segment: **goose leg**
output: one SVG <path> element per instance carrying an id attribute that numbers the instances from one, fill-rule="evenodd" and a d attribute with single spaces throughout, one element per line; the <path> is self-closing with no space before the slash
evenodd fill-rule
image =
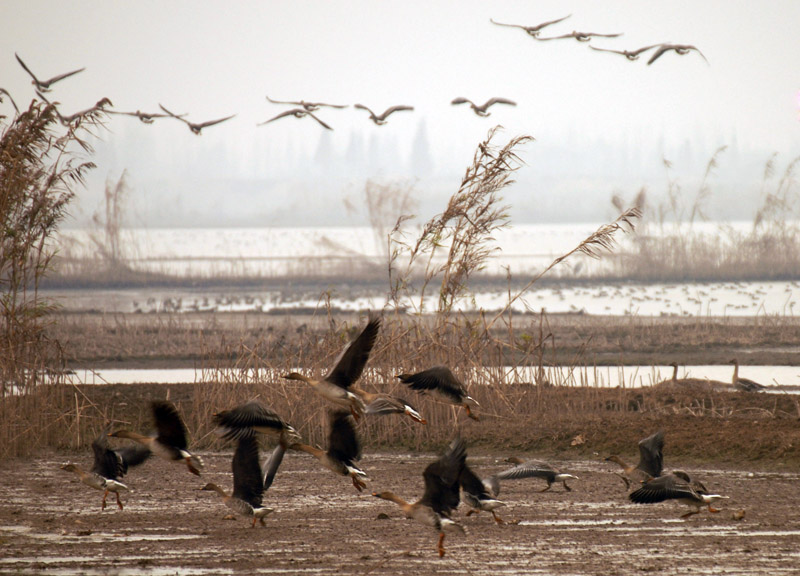
<path id="1" fill-rule="evenodd" d="M 571 488 L 567 485 L 566 481 L 563 481 L 562 483 L 565 490 L 567 491 L 571 491 Z"/>
<path id="2" fill-rule="evenodd" d="M 470 405 L 464 404 L 464 407 L 466 411 L 468 417 L 474 420 L 479 421 L 480 419 L 477 415 L 473 414 L 469 406 Z"/>
<path id="3" fill-rule="evenodd" d="M 696 510 L 692 510 L 680 516 L 681 519 L 684 519 L 696 514 L 699 514 L 700 510 L 698 509 L 694 509 Z"/>
<path id="4" fill-rule="evenodd" d="M 478 509 L 471 509 L 467 511 L 466 516 L 470 516 L 473 514 L 477 514 L 481 511 Z"/>
<path id="5" fill-rule="evenodd" d="M 445 532 L 440 532 L 438 543 L 438 552 L 440 557 L 443 557 L 445 554 L 445 550 L 443 544 L 445 536 Z"/>
<path id="6" fill-rule="evenodd" d="M 102 510 L 105 510 L 107 503 L 106 504 L 107 497 L 109 493 L 109 490 L 105 490 L 102 502 Z"/>
<path id="7" fill-rule="evenodd" d="M 541 490 L 540 489 L 540 493 L 542 493 L 550 490 L 552 485 L 552 483 L 550 482 L 548 482 L 546 488 L 545 488 Z"/>
<path id="8" fill-rule="evenodd" d="M 351 476 L 354 487 L 360 492 L 365 488 L 366 488 L 366 484 L 359 479 L 354 475 L 355 476 Z"/>
<path id="9" fill-rule="evenodd" d="M 722 510 L 714 508 L 713 508 L 711 504 L 709 504 L 708 507 L 708 511 L 711 513 L 718 513 Z"/>
<path id="10" fill-rule="evenodd" d="M 115 492 L 117 504 L 120 510 L 123 510 L 123 505 L 120 499 L 120 496 L 118 492 Z"/>
<path id="11" fill-rule="evenodd" d="M 504 524 L 504 521 L 493 511 L 491 511 L 492 514 L 496 523 L 499 524 Z"/>
<path id="12" fill-rule="evenodd" d="M 256 523 L 258 519 L 254 516 L 252 523 L 251 528 L 255 528 Z"/>
<path id="13" fill-rule="evenodd" d="M 200 476 L 200 470 L 199 470 L 193 465 L 191 457 L 187 456 L 185 459 L 188 468 L 190 472 L 198 476 Z"/>

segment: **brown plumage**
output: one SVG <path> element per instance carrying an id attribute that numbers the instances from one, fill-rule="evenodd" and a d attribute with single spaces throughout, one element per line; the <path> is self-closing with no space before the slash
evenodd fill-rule
<path id="1" fill-rule="evenodd" d="M 221 123 L 235 117 L 236 114 L 225 117 L 200 123 L 196 123 L 190 122 L 184 118 L 185 114 L 177 115 L 166 109 L 163 105 L 159 104 L 159 106 L 167 115 L 180 121 L 186 124 L 193 133 L 200 136 L 202 129 Z"/>
<path id="2" fill-rule="evenodd" d="M 382 125 L 386 123 L 389 115 L 399 111 L 413 111 L 414 109 L 412 106 L 400 105 L 393 106 L 387 109 L 380 115 L 375 114 L 371 109 L 361 104 L 354 104 L 355 108 L 364 110 L 368 112 L 372 121 L 377 125 Z"/>
<path id="3" fill-rule="evenodd" d="M 263 122 L 257 124 L 257 126 L 261 126 L 287 116 L 293 116 L 297 118 L 302 118 L 307 115 L 317 121 L 320 125 L 329 130 L 334 130 L 330 126 L 317 117 L 312 112 L 302 108 L 297 108 L 295 109 L 287 110 Z"/>
<path id="4" fill-rule="evenodd" d="M 390 491 L 374 492 L 373 496 L 393 502 L 401 508 L 407 517 L 433 528 L 440 534 L 437 549 L 440 557 L 445 555 L 444 543 L 445 531 L 456 530 L 464 534 L 464 529 L 450 518 L 450 514 L 457 508 L 460 501 L 459 490 L 459 479 L 466 464 L 466 445 L 463 439 L 457 437 L 440 458 L 426 467 L 423 473 L 425 488 L 423 496 L 416 502 L 410 503 Z"/>
<path id="5" fill-rule="evenodd" d="M 85 68 L 82 68 L 58 75 L 46 80 L 39 80 L 15 52 L 15 57 L 24 70 L 31 76 L 33 85 L 41 92 L 47 92 L 51 90 L 51 86 L 57 82 L 85 70 Z"/>
<path id="6" fill-rule="evenodd" d="M 534 38 L 538 38 L 541 30 L 549 26 L 560 22 L 572 16 L 570 14 L 558 19 L 545 22 L 532 26 L 528 26 L 513 24 L 508 24 L 497 22 L 490 18 L 490 22 L 498 26 L 513 27 L 521 29 Z"/>
<path id="7" fill-rule="evenodd" d="M 707 506 L 709 511 L 713 513 L 720 511 L 712 507 L 713 502 L 721 499 L 725 499 L 729 497 L 709 493 L 703 484 L 690 478 L 684 471 L 674 471 L 673 473 L 653 478 L 643 483 L 641 487 L 629 494 L 629 498 L 633 503 L 646 504 L 662 502 L 668 500 L 677 500 L 691 507 L 691 511 L 681 515 L 681 519 L 699 513 L 703 506 Z"/>
<path id="8" fill-rule="evenodd" d="M 478 416 L 472 412 L 472 408 L 479 405 L 467 392 L 466 388 L 447 366 L 436 366 L 413 374 L 401 374 L 396 377 L 401 381 L 406 384 L 413 390 L 424 393 L 434 391 L 440 394 L 453 404 L 464 407 L 468 416 L 474 420 L 479 420 Z"/>
<path id="9" fill-rule="evenodd" d="M 739 366 L 738 359 L 734 358 L 727 363 L 734 364 L 734 371 L 732 377 L 732 384 L 736 390 L 747 392 L 758 392 L 763 390 L 767 387 L 750 379 L 739 377 Z"/>
<path id="10" fill-rule="evenodd" d="M 623 472 L 620 476 L 626 484 L 626 488 L 630 488 L 632 483 L 637 485 L 641 483 L 661 475 L 663 467 L 663 457 L 664 435 L 663 431 L 659 431 L 641 440 L 638 444 L 640 455 L 640 459 L 636 466 L 631 466 L 627 464 L 617 455 L 613 455 L 606 458 L 606 461 L 611 461 L 617 463 L 623 468 Z"/>
<path id="11" fill-rule="evenodd" d="M 492 113 L 488 112 L 489 107 L 495 104 L 505 104 L 513 106 L 516 106 L 516 102 L 503 98 L 491 98 L 482 105 L 478 105 L 466 98 L 462 97 L 457 97 L 451 101 L 451 105 L 456 105 L 466 103 L 468 103 L 476 115 L 484 117 L 488 116 Z"/>
<path id="12" fill-rule="evenodd" d="M 546 462 L 536 460 L 524 461 L 512 456 L 505 461 L 516 465 L 493 476 L 498 480 L 505 480 L 531 478 L 540 478 L 546 481 L 547 485 L 541 492 L 549 491 L 553 483 L 561 482 L 566 491 L 571 491 L 571 489 L 567 484 L 567 480 L 572 479 L 578 480 L 578 477 L 571 474 L 563 473 L 556 469 Z"/>
<path id="13" fill-rule="evenodd" d="M 696 51 L 708 64 L 708 61 L 699 49 L 692 45 L 680 44 L 670 44 L 666 43 L 660 45 L 658 49 L 651 57 L 647 64 L 650 65 L 668 51 L 672 50 L 681 55 L 685 55 L 692 51 Z"/>

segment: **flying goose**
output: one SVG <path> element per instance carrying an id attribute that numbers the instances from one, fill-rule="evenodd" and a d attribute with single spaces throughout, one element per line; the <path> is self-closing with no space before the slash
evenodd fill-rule
<path id="1" fill-rule="evenodd" d="M 693 480 L 683 471 L 674 471 L 673 473 L 651 479 L 647 481 L 639 488 L 629 494 L 629 498 L 633 503 L 644 504 L 656 503 L 672 499 L 680 501 L 691 507 L 690 511 L 680 516 L 685 518 L 698 513 L 703 506 L 707 506 L 709 511 L 713 513 L 720 512 L 711 505 L 718 500 L 730 498 L 716 494 L 710 494 L 702 483 Z"/>
<path id="2" fill-rule="evenodd" d="M 534 38 L 538 38 L 540 31 L 546 27 L 560 22 L 570 17 L 572 15 L 570 14 L 566 16 L 555 20 L 549 21 L 533 26 L 526 26 L 514 24 L 508 24 L 497 22 L 490 18 L 490 22 L 496 25 L 502 26 L 519 28 L 523 30 L 528 34 Z"/>
<path id="3" fill-rule="evenodd" d="M 492 113 L 488 112 L 489 107 L 495 104 L 505 104 L 513 106 L 516 106 L 516 102 L 503 98 L 491 98 L 483 104 L 479 106 L 466 98 L 462 97 L 457 97 L 451 101 L 451 105 L 456 105 L 466 103 L 468 103 L 476 115 L 484 117 L 488 116 Z"/>
<path id="4" fill-rule="evenodd" d="M 402 111 L 413 111 L 414 109 L 412 106 L 400 105 L 393 106 L 387 109 L 381 114 L 377 115 L 369 108 L 361 104 L 354 104 L 355 108 L 364 110 L 368 112 L 372 121 L 377 125 L 382 125 L 386 123 L 388 116 L 395 112 Z"/>
<path id="5" fill-rule="evenodd" d="M 636 49 L 637 50 L 617 50 L 597 47 L 593 45 L 588 46 L 593 50 L 618 54 L 625 56 L 629 61 L 634 61 L 638 59 L 642 53 L 655 47 L 660 45 L 656 44 Z"/>
<path id="6" fill-rule="evenodd" d="M 413 374 L 401 374 L 397 376 L 400 381 L 408 385 L 411 389 L 424 393 L 428 391 L 436 391 L 453 404 L 464 407 L 468 416 L 474 420 L 479 420 L 478 416 L 472 412 L 471 408 L 480 405 L 467 393 L 466 389 L 447 366 L 436 366 Z"/>
<path id="7" fill-rule="evenodd" d="M 82 68 L 58 75 L 43 81 L 38 79 L 15 52 L 15 57 L 24 70 L 31 76 L 33 85 L 41 92 L 47 92 L 51 90 L 51 86 L 57 82 L 82 71 L 86 68 Z"/>
<path id="8" fill-rule="evenodd" d="M 601 33 L 585 32 L 572 31 L 571 33 L 561 35 L 552 37 L 539 37 L 538 40 L 544 41 L 551 40 L 569 38 L 574 38 L 580 42 L 589 42 L 594 37 L 603 37 L 610 38 L 622 36 L 622 33 L 606 34 Z"/>
<path id="9" fill-rule="evenodd" d="M 171 112 L 159 103 L 159 107 L 169 116 L 184 122 L 195 135 L 200 135 L 203 128 L 215 125 L 228 120 L 236 116 L 235 114 L 226 117 L 199 123 L 190 122 L 184 118 L 185 114 L 177 115 Z"/>
<path id="10" fill-rule="evenodd" d="M 334 129 L 320 119 L 310 111 L 302 108 L 297 108 L 285 111 L 267 120 L 257 124 L 257 126 L 261 126 L 287 116 L 293 116 L 297 118 L 301 118 L 305 116 L 308 116 L 312 118 L 325 128 L 332 131 Z"/>
<path id="11" fill-rule="evenodd" d="M 19 109 L 16 104 L 14 100 L 9 92 L 3 88 L 0 87 L 0 103 L 4 102 L 2 96 L 3 94 L 8 97 L 12 104 L 17 114 L 19 114 Z"/>
<path id="12" fill-rule="evenodd" d="M 577 476 L 570 474 L 561 472 L 545 462 L 536 460 L 524 461 L 515 457 L 510 457 L 506 461 L 516 465 L 495 475 L 496 480 L 504 480 L 530 478 L 540 478 L 546 481 L 547 486 L 539 492 L 549 491 L 553 483 L 561 482 L 566 491 L 571 491 L 571 489 L 567 484 L 567 480 L 572 479 L 578 480 Z"/>
<path id="13" fill-rule="evenodd" d="M 138 110 L 134 112 L 118 111 L 109 110 L 108 113 L 117 115 L 121 115 L 132 116 L 138 118 L 142 122 L 146 124 L 152 124 L 155 118 L 166 118 L 171 116 L 167 114 L 157 113 L 149 113 Z M 180 116 L 185 116 L 185 114 Z"/>
<path id="14" fill-rule="evenodd" d="M 294 428 L 284 422 L 277 413 L 257 401 L 253 400 L 229 410 L 222 411 L 213 415 L 213 422 L 219 435 L 226 439 L 238 439 L 245 436 L 250 436 L 257 432 L 269 434 L 296 436 L 297 432 Z"/>
<path id="15" fill-rule="evenodd" d="M 277 104 L 285 104 L 299 106 L 309 112 L 317 111 L 321 107 L 327 107 L 339 109 L 347 108 L 347 105 L 336 105 L 319 102 L 308 102 L 303 100 L 297 101 L 280 101 L 271 99 L 268 95 L 266 98 L 269 102 Z"/>
<path id="16" fill-rule="evenodd" d="M 640 455 L 640 459 L 636 466 L 629 466 L 617 455 L 608 456 L 605 460 L 614 462 L 620 465 L 623 469 L 623 474 L 618 474 L 626 484 L 626 488 L 630 488 L 632 482 L 638 484 L 661 475 L 663 467 L 663 459 L 664 433 L 659 431 L 641 440 L 638 444 Z"/>
<path id="17" fill-rule="evenodd" d="M 497 524 L 504 524 L 503 520 L 498 516 L 495 510 L 500 507 L 506 504 L 498 499 L 500 488 L 497 476 L 492 476 L 484 480 L 480 478 L 465 464 L 459 477 L 459 484 L 461 488 L 463 501 L 471 508 L 466 514 L 468 516 L 481 511 L 487 511 L 491 513 L 494 519 Z"/>
<path id="18" fill-rule="evenodd" d="M 698 48 L 692 45 L 680 44 L 674 44 L 664 43 L 666 44 L 661 44 L 657 51 L 653 54 L 647 64 L 650 65 L 666 52 L 673 49 L 677 54 L 682 55 L 688 54 L 691 51 L 696 51 L 708 63 L 707 59 Z"/>

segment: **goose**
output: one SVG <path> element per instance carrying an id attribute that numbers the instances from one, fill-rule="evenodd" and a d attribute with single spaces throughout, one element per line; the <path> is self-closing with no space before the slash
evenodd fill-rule
<path id="1" fill-rule="evenodd" d="M 736 390 L 747 392 L 757 392 L 766 389 L 766 386 L 746 378 L 741 378 L 738 376 L 739 368 L 739 364 L 738 359 L 734 358 L 727 363 L 734 364 L 734 371 L 732 377 L 732 384 Z"/>
<path id="2" fill-rule="evenodd" d="M 437 549 L 440 557 L 445 555 L 444 543 L 445 532 L 452 531 L 465 532 L 462 526 L 450 518 L 450 514 L 457 508 L 460 501 L 459 490 L 459 479 L 465 465 L 466 455 L 466 446 L 463 439 L 456 438 L 441 457 L 427 466 L 423 473 L 425 488 L 423 495 L 419 500 L 413 503 L 408 502 L 391 491 L 373 492 L 374 497 L 390 501 L 398 505 L 407 517 L 433 528 L 440 534 Z"/>
<path id="3" fill-rule="evenodd" d="M 253 518 L 251 528 L 255 527 L 257 520 L 265 527 L 264 518 L 274 510 L 262 506 L 263 493 L 270 487 L 286 451 L 285 443 L 278 443 L 267 463 L 266 475 L 262 479 L 262 472 L 259 460 L 259 449 L 258 440 L 255 435 L 239 437 L 232 461 L 233 482 L 234 486 L 232 494 L 228 495 L 221 487 L 213 483 L 206 484 L 201 490 L 207 490 L 216 492 L 222 497 L 225 505 L 237 514 Z"/>
<path id="4" fill-rule="evenodd" d="M 359 379 L 362 373 L 378 335 L 381 319 L 379 315 L 370 313 L 368 323 L 359 335 L 340 354 L 333 366 L 325 377 L 318 381 L 296 372 L 291 372 L 283 376 L 284 379 L 306 382 L 320 395 L 335 404 L 350 409 L 353 416 L 357 421 L 364 412 L 365 408 L 364 401 L 356 394 L 350 391 L 351 386 Z"/>
<path id="5" fill-rule="evenodd" d="M 112 102 L 107 98 L 103 98 L 90 108 L 78 112 L 64 117 L 56 105 L 48 100 L 41 91 L 37 90 L 36 93 L 41 99 L 49 105 L 52 105 L 62 125 L 69 127 L 73 127 L 86 117 L 92 120 L 98 120 L 98 112 L 102 112 L 107 113 L 105 106 L 113 106 Z"/>
<path id="6" fill-rule="evenodd" d="M 468 103 L 476 115 L 483 117 L 491 115 L 488 111 L 489 107 L 495 104 L 505 104 L 513 106 L 516 106 L 516 102 L 503 98 L 499 98 L 495 97 L 490 99 L 480 106 L 463 97 L 457 97 L 451 101 L 451 105 L 456 105 L 466 103 Z"/>
<path id="7" fill-rule="evenodd" d="M 336 411 L 330 415 L 330 430 L 328 440 L 328 450 L 324 451 L 318 448 L 298 442 L 291 443 L 287 448 L 307 453 L 318 459 L 322 465 L 337 474 L 351 477 L 354 486 L 360 493 L 366 486 L 362 479 L 368 480 L 366 473 L 357 467 L 355 463 L 361 456 L 361 449 L 350 414 L 345 411 Z"/>
<path id="8" fill-rule="evenodd" d="M 634 61 L 638 59 L 641 54 L 659 45 L 655 44 L 632 50 L 617 50 L 597 47 L 592 45 L 588 46 L 592 49 L 596 51 L 606 52 L 618 54 L 625 56 L 629 61 Z"/>
<path id="9" fill-rule="evenodd" d="M 171 112 L 159 103 L 159 107 L 169 116 L 185 123 L 195 135 L 200 135 L 203 128 L 209 127 L 226 121 L 236 116 L 236 114 L 225 117 L 200 123 L 196 123 L 190 122 L 184 118 L 185 114 L 177 115 Z"/>
<path id="10" fill-rule="evenodd" d="M 298 436 L 297 432 L 294 428 L 283 421 L 277 413 L 257 401 L 253 400 L 237 407 L 214 414 L 212 420 L 216 427 L 216 431 L 223 439 L 238 439 L 245 436 L 251 436 L 256 432 L 281 435 Z"/>
<path id="11" fill-rule="evenodd" d="M 538 38 L 540 31 L 546 27 L 560 22 L 572 16 L 570 14 L 564 17 L 532 26 L 526 26 L 514 24 L 508 24 L 497 22 L 490 18 L 490 22 L 496 25 L 500 26 L 520 28 L 521 29 L 534 38 Z"/>
<path id="12" fill-rule="evenodd" d="M 663 455 L 664 435 L 663 431 L 659 431 L 641 440 L 638 444 L 640 455 L 640 459 L 636 466 L 630 466 L 623 461 L 618 455 L 611 455 L 604 460 L 614 462 L 620 465 L 623 469 L 623 474 L 617 474 L 622 478 L 626 485 L 626 489 L 630 488 L 631 482 L 640 483 L 660 476 L 663 468 Z"/>
<path id="13" fill-rule="evenodd" d="M 114 432 L 108 435 L 113 437 L 130 439 L 149 448 L 156 455 L 164 459 L 172 461 L 185 461 L 188 470 L 199 477 L 204 465 L 202 459 L 188 451 L 188 431 L 175 406 L 171 402 L 163 401 L 154 401 L 150 404 L 157 431 L 155 436 L 145 436 L 136 432 L 123 429 Z"/>
<path id="14" fill-rule="evenodd" d="M 500 489 L 500 487 L 497 476 L 492 476 L 484 480 L 480 478 L 465 464 L 459 476 L 459 483 L 463 500 L 471 509 L 465 514 L 468 516 L 481 511 L 487 511 L 491 513 L 494 519 L 497 524 L 504 524 L 503 520 L 498 516 L 495 510 L 500 507 L 505 506 L 505 503 L 497 499 Z"/>
<path id="15" fill-rule="evenodd" d="M 702 483 L 692 480 L 686 472 L 678 471 L 654 478 L 647 481 L 639 488 L 629 494 L 629 498 L 633 503 L 644 504 L 656 503 L 672 499 L 677 500 L 691 507 L 690 511 L 682 515 L 681 518 L 686 518 L 700 512 L 703 506 L 707 506 L 709 511 L 713 513 L 719 512 L 718 509 L 713 508 L 712 504 L 718 500 L 730 498 L 717 494 L 710 494 Z"/>
<path id="16" fill-rule="evenodd" d="M 15 52 L 15 57 L 24 70 L 31 76 L 33 85 L 41 92 L 48 92 L 51 90 L 51 86 L 57 82 L 83 71 L 86 68 L 82 68 L 58 75 L 46 80 L 39 80 Z"/>
<path id="17" fill-rule="evenodd" d="M 361 109 L 368 112 L 372 121 L 377 125 L 382 125 L 386 123 L 388 116 L 395 112 L 402 111 L 413 111 L 414 109 L 412 106 L 398 105 L 390 107 L 381 114 L 377 115 L 369 108 L 361 104 L 355 104 L 353 108 Z"/>
<path id="18" fill-rule="evenodd" d="M 691 51 L 695 51 L 708 63 L 707 59 L 698 48 L 692 45 L 682 44 L 673 44 L 665 43 L 660 45 L 657 51 L 652 55 L 647 64 L 650 65 L 665 53 L 670 50 L 675 51 L 678 55 L 683 55 L 687 54 Z"/>
<path id="19" fill-rule="evenodd" d="M 504 480 L 530 478 L 541 478 L 545 480 L 548 485 L 539 492 L 544 492 L 549 491 L 553 483 L 561 482 L 566 491 L 571 491 L 571 489 L 567 484 L 567 480 L 573 479 L 578 480 L 577 476 L 570 474 L 561 472 L 545 462 L 536 460 L 528 461 L 523 461 L 517 457 L 512 457 L 505 460 L 508 462 L 517 465 L 495 475 L 496 480 Z"/>
<path id="20" fill-rule="evenodd" d="M 261 126 L 287 116 L 293 116 L 297 118 L 301 118 L 305 116 L 309 116 L 318 122 L 320 125 L 329 130 L 333 130 L 333 128 L 314 115 L 311 111 L 301 108 L 297 108 L 285 111 L 263 122 L 257 124 L 257 126 Z"/>
<path id="21" fill-rule="evenodd" d="M 601 37 L 610 38 L 622 36 L 622 33 L 605 34 L 601 33 L 585 32 L 572 31 L 571 33 L 561 35 L 552 37 L 539 37 L 538 39 L 542 41 L 569 38 L 574 38 L 580 42 L 589 42 L 594 37 Z"/>
<path id="22" fill-rule="evenodd" d="M 468 416 L 474 420 L 479 420 L 478 416 L 472 412 L 472 408 L 480 405 L 468 394 L 466 389 L 447 366 L 440 365 L 412 374 L 401 374 L 397 376 L 400 381 L 408 385 L 411 389 L 424 393 L 428 391 L 435 391 L 439 393 L 455 405 L 463 406 Z"/>
<path id="23" fill-rule="evenodd" d="M 137 466 L 146 460 L 151 453 L 148 449 L 140 445 L 134 445 L 114 450 L 109 447 L 108 441 L 107 430 L 105 430 L 91 443 L 94 454 L 94 464 L 89 472 L 74 464 L 70 463 L 63 465 L 60 469 L 77 474 L 82 483 L 95 489 L 104 491 L 101 510 L 105 510 L 108 495 L 112 492 L 115 494 L 118 507 L 123 511 L 123 505 L 120 499 L 120 492 L 129 491 L 128 486 L 118 480 L 127 473 L 129 467 Z"/>
<path id="24" fill-rule="evenodd" d="M 338 109 L 342 109 L 347 108 L 347 105 L 337 105 L 318 102 L 308 102 L 303 100 L 297 101 L 280 101 L 271 99 L 268 95 L 266 98 L 269 102 L 277 104 L 285 104 L 299 106 L 309 112 L 317 111 L 321 107 L 328 107 Z"/>
<path id="25" fill-rule="evenodd" d="M 143 111 L 138 110 L 134 112 L 119 111 L 109 110 L 108 113 L 117 115 L 121 115 L 132 116 L 138 118 L 142 122 L 146 124 L 152 124 L 155 118 L 166 118 L 171 116 L 167 114 L 142 112 Z M 186 115 L 180 115 L 181 118 Z"/>

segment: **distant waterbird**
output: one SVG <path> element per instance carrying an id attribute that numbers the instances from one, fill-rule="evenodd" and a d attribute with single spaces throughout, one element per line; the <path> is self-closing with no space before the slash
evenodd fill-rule
<path id="1" fill-rule="evenodd" d="M 150 113 L 137 110 L 134 112 L 108 110 L 109 114 L 130 116 L 138 118 L 142 122 L 146 124 L 152 124 L 156 118 L 166 118 L 171 116 L 163 113 Z M 180 118 L 186 115 L 184 115 L 179 115 Z"/>
<path id="2" fill-rule="evenodd" d="M 483 117 L 489 116 L 488 108 L 495 104 L 504 104 L 514 106 L 516 106 L 516 102 L 508 99 L 495 97 L 490 99 L 481 105 L 478 105 L 466 98 L 462 97 L 457 97 L 451 101 L 451 105 L 457 105 L 467 103 L 475 113 L 477 115 Z"/>
<path id="3" fill-rule="evenodd" d="M 342 109 L 347 107 L 347 105 L 338 105 L 319 102 L 308 102 L 303 100 L 295 101 L 284 101 L 274 100 L 268 96 L 265 97 L 269 102 L 277 104 L 286 104 L 300 107 L 309 112 L 317 111 L 321 107 L 328 107 L 338 109 Z"/>
<path id="4" fill-rule="evenodd" d="M 261 126 L 282 118 L 289 116 L 293 116 L 297 118 L 301 118 L 308 116 L 317 121 L 320 125 L 329 130 L 333 130 L 334 129 L 320 119 L 311 112 L 303 108 L 297 108 L 295 109 L 287 110 L 263 122 L 257 124 L 257 126 Z"/>
<path id="5" fill-rule="evenodd" d="M 185 123 L 195 135 L 201 135 L 202 129 L 227 121 L 236 116 L 236 114 L 225 117 L 200 123 L 190 122 L 182 117 L 187 114 L 176 115 L 159 103 L 159 107 L 169 116 Z"/>
<path id="6" fill-rule="evenodd" d="M 640 55 L 645 52 L 660 45 L 659 44 L 655 44 L 632 50 L 619 50 L 597 47 L 591 44 L 589 47 L 594 50 L 597 51 L 613 53 L 622 55 L 630 61 L 634 61 L 639 59 Z"/>
<path id="7" fill-rule="evenodd" d="M 51 90 L 51 86 L 57 82 L 83 71 L 86 68 L 82 68 L 61 74 L 55 76 L 46 80 L 39 80 L 23 61 L 19 55 L 15 53 L 15 57 L 24 70 L 31 76 L 33 85 L 41 92 L 48 92 Z"/>
<path id="8" fill-rule="evenodd" d="M 538 40 L 544 41 L 560 39 L 573 38 L 580 42 L 589 42 L 594 37 L 612 38 L 622 36 L 622 33 L 610 33 L 612 34 L 602 33 L 586 32 L 572 31 L 571 33 L 550 37 L 539 37 Z"/>
<path id="9" fill-rule="evenodd" d="M 707 59 L 699 49 L 693 45 L 683 44 L 674 44 L 664 43 L 666 44 L 661 44 L 657 51 L 652 55 L 647 64 L 650 65 L 668 51 L 673 50 L 679 55 L 686 55 L 691 51 L 695 51 L 708 63 Z"/>
<path id="10" fill-rule="evenodd" d="M 361 104 L 354 104 L 355 108 L 364 110 L 368 112 L 371 120 L 377 125 L 382 125 L 386 123 L 389 115 L 399 111 L 412 111 L 415 109 L 411 106 L 403 105 L 398 105 L 390 107 L 381 114 L 379 115 L 375 114 L 371 109 Z"/>
<path id="11" fill-rule="evenodd" d="M 735 389 L 744 392 L 758 392 L 763 390 L 767 387 L 759 383 L 747 378 L 743 378 L 739 377 L 739 364 L 738 359 L 734 358 L 727 363 L 734 365 L 734 371 L 732 377 L 732 383 Z"/>
<path id="12" fill-rule="evenodd" d="M 539 35 L 542 29 L 551 25 L 558 23 L 571 17 L 571 13 L 567 16 L 535 25 L 531 26 L 526 26 L 522 25 L 497 22 L 490 18 L 490 22 L 498 26 L 513 27 L 521 29 L 534 38 L 538 38 Z"/>
<path id="13" fill-rule="evenodd" d="M 19 109 L 16 104 L 10 93 L 6 90 L 4 88 L 0 87 L 0 103 L 4 102 L 3 101 L 3 95 L 5 95 L 9 99 L 17 114 L 19 114 Z"/>

